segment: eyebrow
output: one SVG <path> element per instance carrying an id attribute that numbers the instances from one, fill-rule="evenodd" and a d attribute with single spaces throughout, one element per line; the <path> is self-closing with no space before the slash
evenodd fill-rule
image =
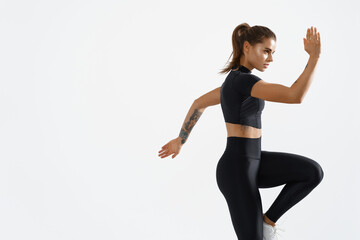
<path id="1" fill-rule="evenodd" d="M 269 48 L 264 48 L 267 50 L 273 51 Z M 276 51 L 272 52 L 275 53 L 275 52 Z"/>

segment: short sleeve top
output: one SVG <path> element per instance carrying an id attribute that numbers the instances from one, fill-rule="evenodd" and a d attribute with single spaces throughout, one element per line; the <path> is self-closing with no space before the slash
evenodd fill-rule
<path id="1" fill-rule="evenodd" d="M 250 126 L 261 129 L 261 115 L 265 105 L 265 100 L 257 98 L 251 96 L 251 90 L 254 84 L 262 79 L 252 74 L 250 70 L 244 66 L 240 65 L 238 68 L 234 67 L 228 75 L 222 85 L 220 90 L 221 94 L 220 98 L 221 106 L 225 122 Z"/>

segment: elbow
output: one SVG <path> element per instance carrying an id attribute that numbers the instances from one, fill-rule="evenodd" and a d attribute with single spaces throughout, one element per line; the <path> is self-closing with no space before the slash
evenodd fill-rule
<path id="1" fill-rule="evenodd" d="M 296 97 L 294 103 L 299 104 L 301 104 L 303 99 L 298 97 L 297 99 Z"/>
<path id="2" fill-rule="evenodd" d="M 198 108 L 202 107 L 200 106 L 201 102 L 200 103 L 199 99 L 195 99 L 192 104 L 194 104 L 192 105 Z"/>
<path id="3" fill-rule="evenodd" d="M 290 98 L 292 103 L 299 104 L 301 104 L 303 99 L 301 96 L 299 96 L 292 91 L 290 93 L 290 97 L 288 98 Z"/>
<path id="4" fill-rule="evenodd" d="M 196 108 L 197 109 L 201 110 L 205 110 L 207 106 L 205 106 L 203 102 L 199 101 L 199 99 L 195 99 L 193 102 L 192 106 Z"/>

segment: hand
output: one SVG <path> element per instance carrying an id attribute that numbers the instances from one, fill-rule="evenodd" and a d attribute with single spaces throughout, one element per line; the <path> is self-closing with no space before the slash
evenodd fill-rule
<path id="1" fill-rule="evenodd" d="M 159 156 L 162 158 L 164 158 L 172 154 L 173 154 L 172 158 L 173 158 L 178 155 L 183 144 L 181 144 L 181 138 L 179 137 L 170 141 L 161 148 L 163 149 L 159 151 Z"/>
<path id="2" fill-rule="evenodd" d="M 304 48 L 307 53 L 312 57 L 319 58 L 320 56 L 321 50 L 320 33 L 318 33 L 316 27 L 314 29 L 312 26 L 310 30 L 308 27 L 307 32 L 306 38 L 307 39 L 303 38 L 304 42 Z"/>

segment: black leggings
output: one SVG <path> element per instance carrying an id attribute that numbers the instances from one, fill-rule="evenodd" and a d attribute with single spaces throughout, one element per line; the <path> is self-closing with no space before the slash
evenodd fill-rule
<path id="1" fill-rule="evenodd" d="M 263 215 L 261 198 L 258 188 L 268 188 L 286 184 L 281 191 L 279 195 L 266 213 L 267 217 L 275 223 L 283 214 L 307 195 L 320 183 L 323 178 L 324 173 L 320 165 L 315 161 L 306 157 L 290 153 L 261 151 L 261 138 L 227 137 L 227 144 L 224 152 L 217 165 L 216 172 L 216 178 L 218 186 L 225 198 L 230 212 L 231 218 L 238 240 L 263 240 Z"/>

